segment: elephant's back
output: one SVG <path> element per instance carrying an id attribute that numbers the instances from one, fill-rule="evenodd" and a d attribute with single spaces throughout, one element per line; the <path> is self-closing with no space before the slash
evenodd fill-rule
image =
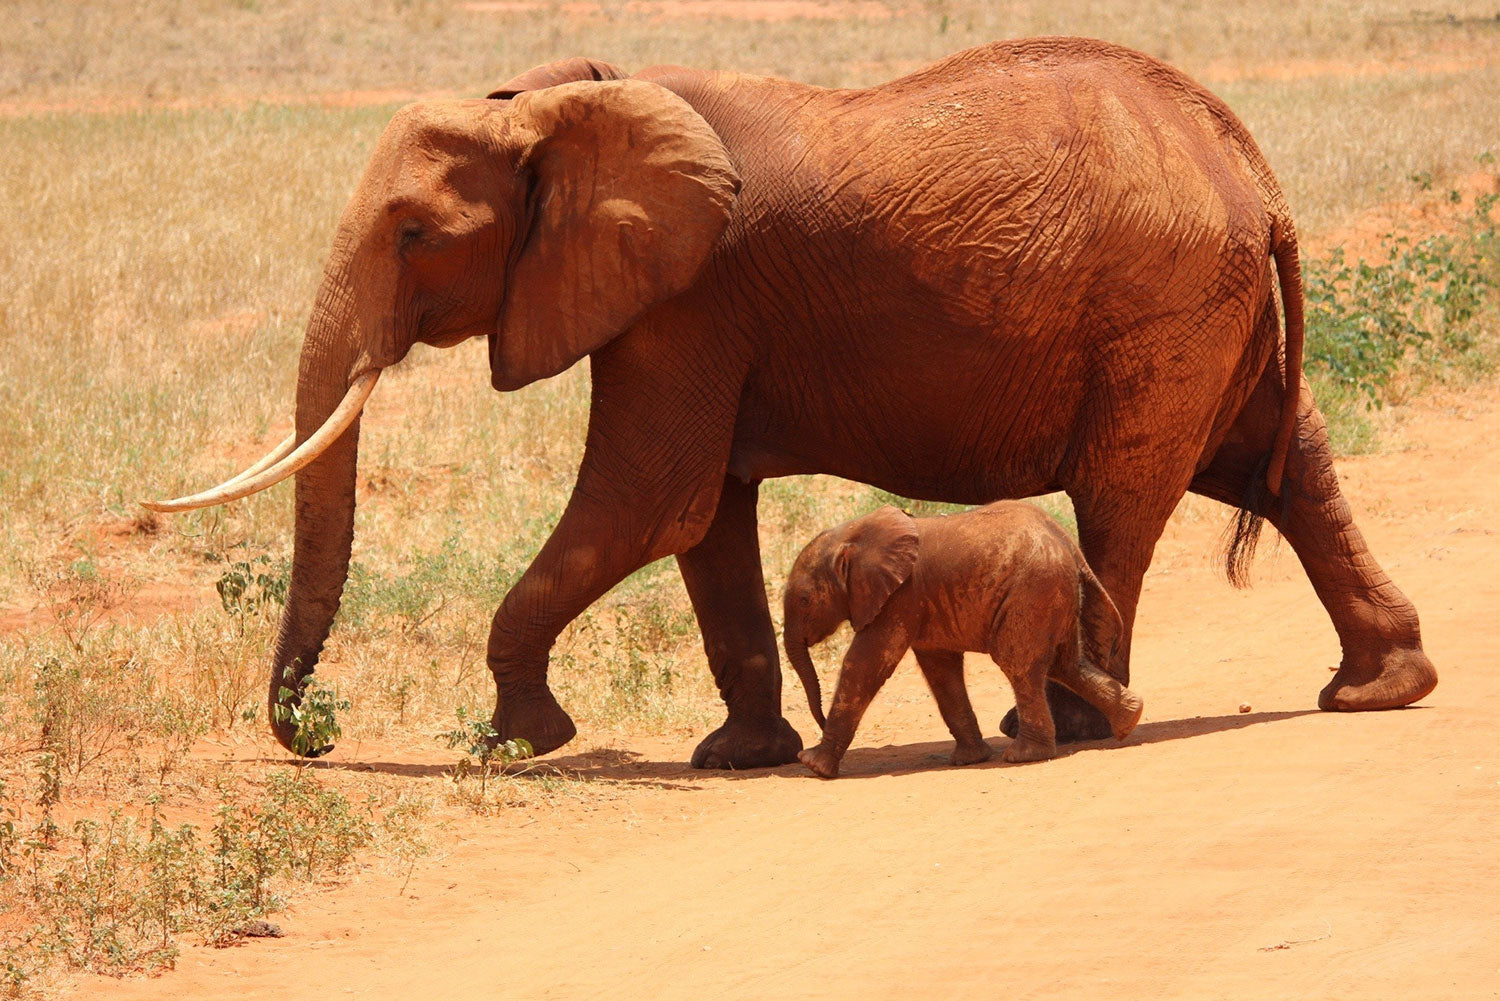
<path id="1" fill-rule="evenodd" d="M 958 54 L 914 75 L 862 93 L 841 148 L 898 149 L 899 155 L 871 169 L 852 158 L 849 169 L 874 182 L 865 190 L 895 244 L 927 246 L 936 260 L 969 259 L 977 271 L 971 292 L 992 302 L 1000 291 L 994 278 L 1024 279 L 1028 291 L 1038 271 L 1082 264 L 1109 276 L 1127 273 L 1157 251 L 1181 265 L 1198 260 L 1209 274 L 1221 249 L 1247 248 L 1264 257 L 1270 226 L 1253 165 L 1241 143 L 1243 129 L 1224 106 L 1183 74 L 1143 54 L 1090 39 L 1050 38 L 998 43 Z"/>

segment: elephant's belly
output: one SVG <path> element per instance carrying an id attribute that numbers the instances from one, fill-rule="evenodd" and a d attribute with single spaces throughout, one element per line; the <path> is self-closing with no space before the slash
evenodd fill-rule
<path id="1" fill-rule="evenodd" d="M 1007 367 L 940 355 L 922 362 L 916 357 L 862 370 L 844 363 L 828 368 L 822 388 L 809 392 L 784 392 L 783 385 L 807 385 L 807 380 L 752 379 L 742 403 L 729 465 L 729 473 L 748 481 L 796 474 L 825 473 L 869 484 L 910 498 L 976 504 L 1007 497 L 1032 496 L 1058 488 L 1076 423 L 1080 388 L 1065 370 L 1018 381 L 987 375 Z"/>

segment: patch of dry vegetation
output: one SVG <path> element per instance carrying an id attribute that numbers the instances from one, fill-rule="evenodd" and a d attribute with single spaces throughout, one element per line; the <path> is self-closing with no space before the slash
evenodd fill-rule
<path id="1" fill-rule="evenodd" d="M 0 56 L 0 194 L 11 237 L 0 249 L 0 510 L 0 621 L 23 624 L 0 641 L 0 922 L 18 985 L 49 962 L 133 970 L 164 960 L 176 939 L 211 941 L 300 884 L 295 863 L 270 861 L 254 907 L 231 908 L 213 834 L 232 815 L 235 852 L 272 821 L 258 804 L 289 780 L 362 831 L 334 871 L 357 872 L 356 852 L 410 867 L 426 849 L 422 834 L 446 808 L 494 814 L 577 786 L 551 769 L 497 776 L 472 756 L 452 781 L 443 774 L 472 743 L 439 741 L 486 718 L 494 693 L 483 658 L 490 614 L 554 525 L 574 481 L 588 405 L 588 366 L 503 398 L 489 390 L 482 344 L 416 352 L 383 380 L 364 417 L 354 572 L 316 683 L 329 691 L 345 743 L 418 748 L 437 763 L 422 779 L 311 770 L 283 780 L 267 769 L 263 694 L 291 538 L 288 485 L 216 511 L 137 522 L 133 498 L 214 483 L 269 447 L 288 427 L 297 345 L 333 227 L 398 93 L 476 93 L 536 63 L 582 52 L 635 68 L 665 61 L 775 74 L 836 86 L 868 85 L 989 38 L 1060 32 L 1110 37 L 1164 57 L 1209 81 L 1250 124 L 1290 192 L 1304 234 L 1317 244 L 1367 206 L 1417 196 L 1443 201 L 1451 181 L 1494 166 L 1473 161 L 1496 143 L 1500 90 L 1493 5 L 1455 4 L 1450 22 L 1396 3 L 1152 5 L 898 1 L 845 22 L 668 16 L 667 5 L 487 5 L 239 0 L 62 7 L 22 0 L 10 5 Z M 552 684 L 589 742 L 623 741 L 643 731 L 699 735 L 721 712 L 682 584 L 669 560 L 636 573 L 564 632 L 553 655 Z M 1378 396 L 1393 401 L 1432 378 L 1472 374 L 1492 358 L 1493 317 L 1481 308 L 1441 336 L 1456 349 L 1434 361 L 1393 315 L 1445 309 L 1456 261 L 1492 285 L 1498 279 L 1493 231 L 1475 222 L 1446 245 L 1398 244 L 1364 279 L 1325 257 L 1325 287 L 1344 282 L 1327 332 L 1332 368 L 1350 345 L 1396 361 Z M 861 485 L 811 476 L 762 486 L 762 550 L 773 600 L 796 551 L 815 531 L 890 499 Z M 78 931 L 83 910 L 46 910 L 48 897 L 95 907 L 92 929 L 116 928 L 117 946 Z M 164 615 L 151 596 L 169 582 L 180 598 Z M 171 855 L 172 882 L 149 882 Z M 195 824 L 191 850 L 172 840 Z M 1454 211 L 1474 217 L 1473 191 Z M 129 526 L 100 541 L 103 522 Z"/>

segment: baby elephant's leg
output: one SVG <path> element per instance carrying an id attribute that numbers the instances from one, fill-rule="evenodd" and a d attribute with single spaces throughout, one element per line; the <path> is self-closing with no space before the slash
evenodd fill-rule
<path id="1" fill-rule="evenodd" d="M 1019 727 L 1017 735 L 1002 752 L 1002 761 L 1013 763 L 1047 760 L 1056 756 L 1056 738 L 1054 722 L 1046 697 L 1045 688 L 1047 677 L 1057 657 L 1057 650 L 1051 642 L 1042 643 L 1038 634 L 1014 630 L 1002 635 L 992 651 L 992 656 L 1010 680 L 1015 694 Z"/>
<path id="2" fill-rule="evenodd" d="M 845 655 L 821 740 L 818 744 L 799 753 L 798 759 L 819 777 L 831 779 L 838 775 L 840 763 L 871 700 L 890 676 L 908 647 L 908 634 L 890 626 L 873 626 L 857 632 Z"/>
<path id="3" fill-rule="evenodd" d="M 981 734 L 964 682 L 962 653 L 954 651 L 917 649 L 915 657 L 936 700 L 943 719 L 957 742 L 950 761 L 954 765 L 963 765 L 985 761 L 991 757 L 992 750 Z"/>
<path id="4" fill-rule="evenodd" d="M 1053 671 L 1053 678 L 1102 712 L 1108 721 L 1116 738 L 1122 740 L 1133 730 L 1143 713 L 1143 703 L 1139 696 L 1122 685 L 1119 681 L 1081 658 L 1064 656 L 1060 658 Z"/>

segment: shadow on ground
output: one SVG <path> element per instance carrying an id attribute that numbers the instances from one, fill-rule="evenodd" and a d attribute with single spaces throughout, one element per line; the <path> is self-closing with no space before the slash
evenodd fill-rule
<path id="1" fill-rule="evenodd" d="M 1090 751 L 1106 751 L 1224 732 L 1320 713 L 1317 709 L 1251 713 L 1157 721 L 1140 724 L 1123 743 L 1110 739 L 1059 746 L 1059 758 Z M 841 763 L 840 778 L 864 778 L 907 775 L 948 767 L 952 746 L 950 740 L 850 750 Z M 989 741 L 996 753 L 989 761 L 962 767 L 973 769 L 1009 768 L 1026 767 L 1001 761 L 999 753 L 1009 741 L 1003 737 Z"/>
<path id="2" fill-rule="evenodd" d="M 800 764 L 742 771 L 705 771 L 692 769 L 685 760 L 656 761 L 636 752 L 615 748 L 598 748 L 589 751 L 543 758 L 535 762 L 512 764 L 505 769 L 513 778 L 562 778 L 693 792 L 716 780 L 744 780 L 772 775 L 793 776 L 808 774 Z M 1060 747 L 1060 758 L 1083 752 L 1118 749 L 1209 735 L 1316 714 L 1318 709 L 1249 713 L 1155 721 L 1142 724 L 1123 743 L 1105 739 Z M 949 740 L 853 749 L 846 755 L 841 768 L 841 778 L 909 775 L 947 766 L 952 746 Z M 309 768 L 378 773 L 419 778 L 446 776 L 451 770 L 451 764 L 368 760 L 319 760 L 307 763 Z M 987 762 L 964 767 L 981 769 L 1022 767 L 1001 762 L 999 752 L 1008 741 L 999 737 L 991 742 L 997 753 Z M 284 763 L 265 758 L 267 764 Z"/>

